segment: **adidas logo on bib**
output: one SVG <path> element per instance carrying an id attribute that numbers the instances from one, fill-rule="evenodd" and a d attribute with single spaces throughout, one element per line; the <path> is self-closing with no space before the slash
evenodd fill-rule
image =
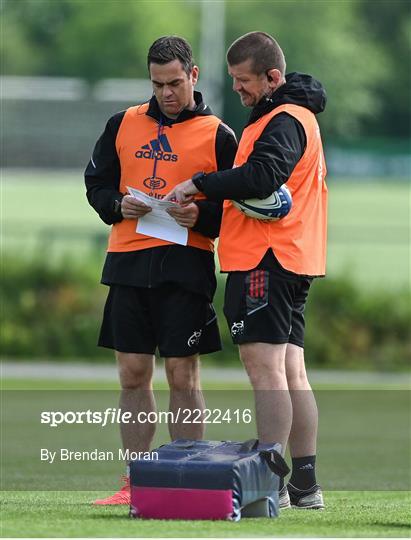
<path id="1" fill-rule="evenodd" d="M 178 155 L 173 153 L 172 154 L 172 149 L 166 135 L 162 133 L 158 139 L 154 139 L 149 142 L 141 147 L 141 150 L 139 150 L 135 153 L 135 157 L 141 159 L 155 159 L 165 161 L 169 161 L 176 162 L 178 159 Z"/>

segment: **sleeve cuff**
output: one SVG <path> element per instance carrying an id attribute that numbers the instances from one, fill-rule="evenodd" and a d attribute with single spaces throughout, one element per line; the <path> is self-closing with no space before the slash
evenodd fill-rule
<path id="1" fill-rule="evenodd" d="M 201 192 L 205 191 L 204 190 L 203 182 L 207 175 L 203 172 L 199 172 L 199 173 L 194 174 L 192 178 L 192 181 L 195 187 Z"/>

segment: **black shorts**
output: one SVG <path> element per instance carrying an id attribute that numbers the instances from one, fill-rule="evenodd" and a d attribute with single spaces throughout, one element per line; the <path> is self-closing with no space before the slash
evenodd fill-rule
<path id="1" fill-rule="evenodd" d="M 312 278 L 295 277 L 290 273 L 273 269 L 262 268 L 243 272 L 233 272 L 228 275 L 226 284 L 225 295 L 224 312 L 231 334 L 233 342 L 237 344 L 260 342 L 276 344 L 291 343 L 304 348 L 304 331 L 305 327 L 304 314 L 305 304 Z"/>
<path id="2" fill-rule="evenodd" d="M 110 348 L 120 352 L 133 353 L 154 354 L 157 347 L 161 357 L 187 357 L 198 353 L 205 354 L 221 350 L 221 343 L 217 321 L 217 317 L 212 304 L 204 296 L 187 291 L 173 284 L 167 284 L 156 288 L 142 288 L 119 285 L 111 285 L 104 311 L 104 315 L 98 343 L 99 346 Z"/>

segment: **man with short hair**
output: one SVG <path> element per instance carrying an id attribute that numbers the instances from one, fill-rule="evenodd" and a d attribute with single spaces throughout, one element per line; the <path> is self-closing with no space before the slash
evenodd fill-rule
<path id="1" fill-rule="evenodd" d="M 284 451 L 288 440 L 293 465 L 291 479 L 280 491 L 280 507 L 285 508 L 291 505 L 300 508 L 324 508 L 321 490 L 316 481 L 315 469 L 318 414 L 315 399 L 306 375 L 304 356 L 304 309 L 312 278 L 325 275 L 327 192 L 325 181 L 326 170 L 319 128 L 315 116 L 325 109 L 326 96 L 321 84 L 310 76 L 297 73 L 285 74 L 286 63 L 283 52 L 274 38 L 263 32 L 252 32 L 237 39 L 227 52 L 228 71 L 233 80 L 233 90 L 239 94 L 243 105 L 253 109 L 241 138 L 233 170 L 208 174 L 205 170 L 177 186 L 169 196 L 175 196 L 181 204 L 189 203 L 194 195 L 202 193 L 210 200 L 225 200 L 218 250 L 221 270 L 228 273 L 224 310 L 234 343 L 239 344 L 240 355 L 253 387 L 255 396 L 258 435 L 261 442 L 281 442 Z M 284 184 L 290 189 L 293 201 L 290 213 L 280 221 L 261 221 L 244 215 L 230 201 L 252 198 L 265 199 Z"/>
<path id="2" fill-rule="evenodd" d="M 95 148 L 85 173 L 88 200 L 104 222 L 112 226 L 101 283 L 110 287 L 98 344 L 115 350 L 121 386 L 120 408 L 135 414 L 140 411 L 151 412 L 156 407 L 152 390 L 152 380 L 156 347 L 165 359 L 165 367 L 170 390 L 170 410 L 175 413 L 179 408 L 203 409 L 204 403 L 200 385 L 200 355 L 220 350 L 221 346 L 216 317 L 212 304 L 216 286 L 213 246 L 213 239 L 218 236 L 222 210 L 221 203 L 210 202 L 201 193 L 188 205 L 168 210 L 178 224 L 188 229 L 187 246 L 136 233 L 137 220 L 151 211 L 151 207 L 132 197 L 126 189 L 130 186 L 160 200 L 183 178 L 191 177 L 199 169 L 209 173 L 232 167 L 237 145 L 233 132 L 218 119 L 204 103 L 200 93 L 194 91 L 200 69 L 194 64 L 191 47 L 185 39 L 174 36 L 166 36 L 154 41 L 148 53 L 148 67 L 154 94 L 148 103 L 132 107 L 111 117 Z M 137 424 L 121 424 L 123 448 L 132 452 L 148 451 L 153 440 L 155 425 L 151 423 Z M 199 439 L 203 438 L 203 424 L 169 422 L 169 429 L 172 439 L 184 438 Z M 94 502 L 99 505 L 130 504 L 129 478 L 122 489 L 113 496 Z"/>

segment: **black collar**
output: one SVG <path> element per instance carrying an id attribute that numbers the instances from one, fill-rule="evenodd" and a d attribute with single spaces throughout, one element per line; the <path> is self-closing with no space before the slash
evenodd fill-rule
<path id="1" fill-rule="evenodd" d="M 326 93 L 321 83 L 309 75 L 292 71 L 285 76 L 285 83 L 275 90 L 271 95 L 263 97 L 257 104 L 252 111 L 247 125 L 251 124 L 277 107 L 284 104 L 294 104 L 306 108 L 317 115 L 325 109 L 327 98 Z"/>
<path id="2" fill-rule="evenodd" d="M 176 119 L 171 119 L 162 113 L 158 104 L 157 98 L 153 95 L 149 102 L 149 106 L 146 114 L 164 125 L 168 126 L 188 120 L 200 115 L 203 116 L 212 114 L 210 108 L 204 104 L 201 92 L 194 91 L 194 98 L 196 105 L 195 110 L 190 110 L 186 109 L 182 110 Z"/>
<path id="3" fill-rule="evenodd" d="M 251 111 L 247 126 L 253 123 L 263 116 L 271 111 L 282 103 L 281 96 L 282 98 L 283 92 L 282 85 L 269 96 L 264 96 Z"/>

